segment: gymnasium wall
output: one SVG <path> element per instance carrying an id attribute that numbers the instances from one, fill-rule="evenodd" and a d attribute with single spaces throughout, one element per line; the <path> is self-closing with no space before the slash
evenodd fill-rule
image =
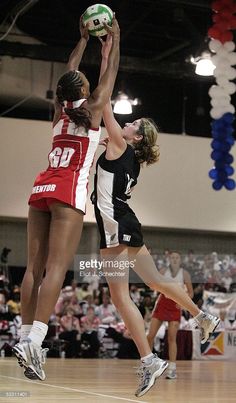
<path id="1" fill-rule="evenodd" d="M 176 135 L 160 134 L 159 139 L 161 150 L 161 157 L 159 163 L 147 168 L 142 169 L 139 180 L 139 184 L 134 191 L 130 205 L 134 209 L 143 225 L 155 227 L 181 229 L 188 229 L 232 232 L 236 232 L 236 191 L 231 191 L 222 190 L 218 192 L 214 191 L 211 186 L 211 181 L 208 176 L 208 172 L 212 165 L 210 158 L 210 139 L 206 138 Z M 0 184 L 1 188 L 0 207 L 0 217 L 27 218 L 27 201 L 35 175 L 47 166 L 47 155 L 51 145 L 51 124 L 47 122 L 6 118 L 0 118 Z M 85 222 L 94 222 L 93 208 L 88 201 L 87 212 Z M 94 169 L 92 169 L 89 193 L 92 187 Z M 104 149 L 100 146 L 97 155 Z M 234 147 L 234 157 L 236 157 L 236 147 Z"/>

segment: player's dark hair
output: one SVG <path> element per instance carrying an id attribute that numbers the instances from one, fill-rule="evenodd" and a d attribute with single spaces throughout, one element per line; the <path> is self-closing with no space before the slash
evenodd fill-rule
<path id="1" fill-rule="evenodd" d="M 70 102 L 76 101 L 82 98 L 83 94 L 82 95 L 81 89 L 84 83 L 79 71 L 74 70 L 66 73 L 59 79 L 57 86 L 56 93 L 59 102 L 64 108 L 64 101 L 72 101 Z M 92 118 L 91 114 L 87 109 L 82 107 L 76 108 L 69 108 L 65 107 L 64 110 L 70 119 L 70 120 L 74 122 L 77 127 L 83 126 L 87 132 L 91 125 L 91 118 Z"/>
<path id="2" fill-rule="evenodd" d="M 134 144 L 136 157 L 141 164 L 146 162 L 146 165 L 150 165 L 158 161 L 160 156 L 159 147 L 156 143 L 158 135 L 158 129 L 154 121 L 150 118 L 142 118 L 137 134 L 142 135 L 142 139 Z"/>

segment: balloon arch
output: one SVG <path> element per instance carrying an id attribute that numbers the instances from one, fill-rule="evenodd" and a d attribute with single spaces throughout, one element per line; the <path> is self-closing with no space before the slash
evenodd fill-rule
<path id="1" fill-rule="evenodd" d="M 231 178 L 234 173 L 234 169 L 232 165 L 234 160 L 233 156 L 230 152 L 234 142 L 234 130 L 233 125 L 235 117 L 235 108 L 231 101 L 231 97 L 236 91 L 236 85 L 233 81 L 236 77 L 236 69 L 231 66 L 236 66 L 236 59 L 235 44 L 233 40 L 233 34 L 232 30 L 236 29 L 236 4 L 234 0 L 220 0 L 212 3 L 213 18 L 213 25 L 208 31 L 208 35 L 210 39 L 209 46 L 210 51 L 214 54 L 211 59 L 215 66 L 214 73 L 216 84 L 211 86 L 209 93 L 211 100 L 211 109 L 210 114 L 213 120 L 211 124 L 212 130 L 212 140 L 211 144 L 212 150 L 211 157 L 214 162 L 214 167 L 209 172 L 209 176 L 213 181 L 212 185 L 213 189 L 218 190 L 224 187 L 228 190 L 234 190 L 236 186 L 235 180 Z"/>

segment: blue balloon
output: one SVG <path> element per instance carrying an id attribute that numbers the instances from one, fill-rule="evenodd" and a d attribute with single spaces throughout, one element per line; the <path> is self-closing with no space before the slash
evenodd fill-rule
<path id="1" fill-rule="evenodd" d="M 221 151 L 215 150 L 211 153 L 211 157 L 213 160 L 217 160 L 222 159 L 223 155 L 223 153 Z"/>
<path id="2" fill-rule="evenodd" d="M 231 136 L 230 136 L 226 138 L 227 143 L 231 146 L 233 146 L 235 142 L 234 138 Z"/>
<path id="3" fill-rule="evenodd" d="M 228 179 L 224 184 L 225 188 L 228 190 L 234 190 L 236 186 L 235 181 L 232 179 Z"/>
<path id="4" fill-rule="evenodd" d="M 233 163 L 234 159 L 232 155 L 227 153 L 226 153 L 224 157 L 223 158 L 223 159 L 227 165 L 228 163 L 229 165 Z"/>
<path id="5" fill-rule="evenodd" d="M 228 112 L 222 116 L 224 122 L 229 123 L 233 123 L 234 119 L 234 114 L 233 114 L 229 112 Z"/>
<path id="6" fill-rule="evenodd" d="M 230 176 L 234 174 L 234 168 L 232 166 L 228 165 L 226 165 L 225 168 L 225 172 L 226 172 L 228 176 Z"/>
<path id="7" fill-rule="evenodd" d="M 210 170 L 209 173 L 209 177 L 212 179 L 216 179 L 217 177 L 218 172 L 216 168 L 215 170 L 214 168 Z"/>
<path id="8" fill-rule="evenodd" d="M 218 140 L 213 140 L 211 143 L 211 148 L 212 146 L 213 150 L 221 150 L 222 146 L 221 142 Z"/>
<path id="9" fill-rule="evenodd" d="M 223 184 L 219 181 L 214 181 L 212 184 L 213 189 L 216 190 L 220 190 L 223 186 Z"/>
<path id="10" fill-rule="evenodd" d="M 217 173 L 217 180 L 222 183 L 226 183 L 224 182 L 226 181 L 228 177 L 226 172 L 224 171 L 226 170 L 219 170 Z"/>
<path id="11" fill-rule="evenodd" d="M 225 162 L 221 160 L 216 160 L 215 163 L 215 167 L 217 170 L 224 169 L 225 165 Z"/>
<path id="12" fill-rule="evenodd" d="M 228 143 L 226 143 L 224 142 L 221 147 L 221 150 L 224 152 L 226 152 L 230 151 L 231 147 L 232 146 Z"/>

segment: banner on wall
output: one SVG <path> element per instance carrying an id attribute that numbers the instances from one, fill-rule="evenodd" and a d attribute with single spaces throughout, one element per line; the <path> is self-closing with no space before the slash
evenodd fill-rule
<path id="1" fill-rule="evenodd" d="M 193 346 L 192 359 L 201 360 L 236 360 L 236 331 L 225 330 L 225 331 L 214 332 L 206 343 L 202 345 L 200 342 L 200 331 L 193 331 L 192 335 L 193 339 Z"/>
<path id="2" fill-rule="evenodd" d="M 217 315 L 219 316 L 220 312 L 224 311 L 228 313 L 228 314 L 232 312 L 232 316 L 233 315 L 233 313 L 235 318 L 236 304 L 236 293 L 231 293 L 213 292 L 204 290 L 203 297 L 203 304 L 202 308 L 203 310 L 212 314 Z"/>

